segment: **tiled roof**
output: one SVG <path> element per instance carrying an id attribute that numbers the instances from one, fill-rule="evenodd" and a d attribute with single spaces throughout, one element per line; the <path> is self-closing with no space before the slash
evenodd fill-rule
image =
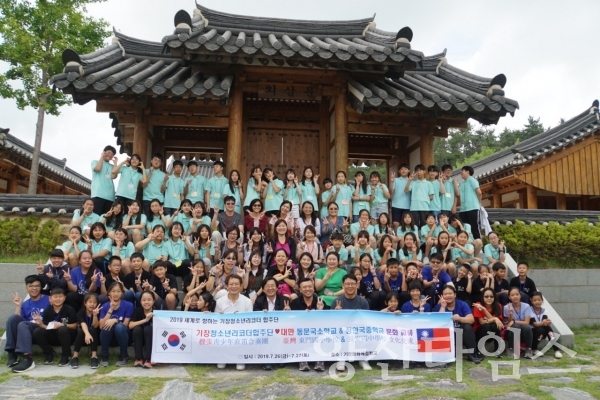
<path id="1" fill-rule="evenodd" d="M 517 102 L 506 97 L 503 89 L 507 78 L 501 74 L 493 78 L 485 78 L 466 72 L 447 63 L 446 52 L 427 57 L 410 47 L 414 32 L 408 27 L 392 32 L 377 29 L 373 17 L 350 21 L 304 21 L 234 15 L 211 10 L 198 4 L 192 15 L 181 9 L 175 16 L 175 30 L 159 43 L 136 39 L 116 32 L 112 44 L 91 54 L 79 55 L 73 50 L 63 52 L 64 72 L 51 78 L 51 85 L 73 95 L 75 102 L 82 104 L 100 95 L 115 96 L 147 95 L 195 100 L 216 98 L 226 105 L 234 77 L 226 71 L 229 64 L 246 64 L 339 69 L 349 72 L 348 95 L 350 103 L 360 114 L 371 110 L 397 112 L 403 111 L 445 116 L 473 118 L 484 124 L 496 124 L 500 117 L 511 114 L 519 107 Z"/>
<path id="2" fill-rule="evenodd" d="M 600 129 L 599 101 L 595 100 L 590 108 L 571 119 L 547 131 L 532 137 L 490 156 L 471 164 L 475 171 L 474 178 L 479 179 L 488 177 L 508 169 L 527 164 L 541 158 L 552 154 L 593 134 Z"/>
<path id="3" fill-rule="evenodd" d="M 191 67 L 178 58 L 162 53 L 163 46 L 159 43 L 137 40 L 116 32 L 111 45 L 92 54 L 80 55 L 70 49 L 63 52 L 64 72 L 51 78 L 50 83 L 62 90 L 72 85 L 76 90 L 91 90 L 108 94 L 119 93 L 126 93 L 175 96 L 188 96 L 202 98 L 227 98 L 233 79 L 232 75 L 221 76 L 217 75 L 205 76 L 200 72 L 192 74 Z"/>
<path id="4" fill-rule="evenodd" d="M 486 208 L 488 215 L 488 219 L 493 229 L 493 225 L 510 225 L 515 223 L 521 221 L 527 224 L 548 224 L 548 222 L 556 222 L 565 225 L 577 219 L 587 219 L 589 224 L 596 224 L 599 222 L 600 212 L 595 211 L 562 210 L 538 209 L 536 210 L 524 209 L 502 208 L 498 209 Z"/>
<path id="5" fill-rule="evenodd" d="M 175 31 L 161 40 L 170 49 L 177 49 L 183 47 L 189 50 L 216 52 L 222 51 L 226 54 L 253 55 L 265 57 L 261 62 L 266 63 L 273 56 L 282 56 L 288 58 L 298 55 L 307 60 L 313 59 L 347 61 L 352 59 L 361 60 L 373 60 L 380 63 L 386 61 L 395 63 L 402 62 L 406 58 L 413 61 L 423 60 L 423 53 L 411 49 L 410 42 L 412 35 L 410 28 L 404 28 L 397 32 L 390 32 L 377 29 L 374 21 L 374 17 L 349 21 L 329 21 L 297 20 L 244 16 L 224 13 L 212 10 L 198 4 L 191 17 L 184 9 L 175 15 Z"/>
<path id="6" fill-rule="evenodd" d="M 378 80 L 359 79 L 351 80 L 348 84 L 351 104 L 360 112 L 368 111 L 370 108 L 393 111 L 400 108 L 421 108 L 432 109 L 456 115 L 464 115 L 475 119 L 484 124 L 497 123 L 498 119 L 508 113 L 512 115 L 519 106 L 517 102 L 506 97 L 503 88 L 506 82 L 506 78 L 502 73 L 493 78 L 485 78 L 474 75 L 448 64 L 444 53 L 425 58 L 414 70 L 408 71 L 401 77 L 389 77 Z"/>
<path id="7" fill-rule="evenodd" d="M 66 166 L 66 159 L 60 160 L 46 153 L 40 152 L 40 158 L 41 176 L 45 172 L 73 183 L 73 186 L 88 191 L 90 190 L 91 181 L 87 178 Z M 0 131 L 0 149 L 5 149 L 29 160 L 32 160 L 33 154 L 33 147 L 9 133 L 7 129 Z M 49 178 L 52 179 L 51 175 Z"/>

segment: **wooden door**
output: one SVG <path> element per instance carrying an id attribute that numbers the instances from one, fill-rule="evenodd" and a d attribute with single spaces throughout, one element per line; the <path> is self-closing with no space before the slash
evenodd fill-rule
<path id="1" fill-rule="evenodd" d="M 311 166 L 315 174 L 318 173 L 319 159 L 319 131 L 287 131 L 263 129 L 248 129 L 246 150 L 246 164 L 248 175 L 254 166 L 258 166 L 262 168 L 272 168 L 278 178 L 284 180 L 286 171 L 291 168 L 295 170 L 296 174 L 300 178 L 303 171 L 306 166 Z"/>

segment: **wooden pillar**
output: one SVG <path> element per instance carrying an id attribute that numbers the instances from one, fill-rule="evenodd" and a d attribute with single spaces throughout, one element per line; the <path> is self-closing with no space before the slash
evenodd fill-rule
<path id="1" fill-rule="evenodd" d="M 346 99 L 346 91 L 344 86 L 336 98 L 335 103 L 335 167 L 336 171 L 344 171 L 347 175 L 348 171 L 348 141 Z"/>
<path id="2" fill-rule="evenodd" d="M 133 154 L 139 154 L 145 164 L 149 166 L 149 161 L 151 160 L 146 160 L 147 154 L 148 143 L 149 133 L 149 128 L 147 112 L 145 108 L 138 107 L 135 111 L 135 123 L 133 141 Z"/>
<path id="3" fill-rule="evenodd" d="M 8 180 L 7 183 L 7 193 L 12 194 L 16 194 L 18 190 L 18 176 L 14 176 L 13 179 Z"/>
<path id="4" fill-rule="evenodd" d="M 518 191 L 519 199 L 519 208 L 522 209 L 526 209 L 527 207 L 527 201 L 526 190 L 524 189 Z"/>
<path id="5" fill-rule="evenodd" d="M 582 196 L 581 197 L 581 210 L 589 210 L 589 196 L 584 195 Z"/>
<path id="6" fill-rule="evenodd" d="M 557 210 L 567 210 L 567 203 L 566 196 L 567 195 L 558 193 L 556 196 Z"/>
<path id="7" fill-rule="evenodd" d="M 492 197 L 492 208 L 502 208 L 502 195 L 498 193 L 495 192 L 493 188 L 492 190 L 494 191 Z"/>
<path id="8" fill-rule="evenodd" d="M 328 97 L 323 97 L 320 106 L 320 117 L 319 140 L 319 162 L 318 171 L 314 171 L 314 174 L 320 174 L 321 178 L 319 183 L 322 187 L 322 182 L 329 174 L 329 158 L 330 154 L 329 149 L 329 126 L 330 122 L 329 111 L 329 107 L 330 101 Z"/>
<path id="9" fill-rule="evenodd" d="M 224 152 L 227 172 L 234 169 L 241 170 L 242 158 L 243 136 L 242 125 L 243 127 L 243 89 L 239 79 L 236 76 L 230 97 L 229 114 L 229 123 L 227 143 L 227 148 Z"/>
<path id="10" fill-rule="evenodd" d="M 527 185 L 526 191 L 527 201 L 527 209 L 537 209 L 538 207 L 537 194 L 537 188 L 531 185 Z"/>
<path id="11" fill-rule="evenodd" d="M 420 163 L 427 167 L 434 164 L 434 149 L 433 142 L 434 138 L 430 131 L 425 135 L 421 136 L 420 141 Z"/>

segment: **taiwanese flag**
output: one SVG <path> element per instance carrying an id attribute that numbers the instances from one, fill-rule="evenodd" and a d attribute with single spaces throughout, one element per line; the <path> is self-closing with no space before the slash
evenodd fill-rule
<path id="1" fill-rule="evenodd" d="M 446 328 L 436 328 L 434 329 L 417 329 L 418 347 L 418 352 L 451 352 L 451 342 L 450 329 Z"/>

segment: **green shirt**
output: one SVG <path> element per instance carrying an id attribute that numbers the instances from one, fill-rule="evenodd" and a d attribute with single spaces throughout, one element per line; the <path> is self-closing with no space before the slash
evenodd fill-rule
<path id="1" fill-rule="evenodd" d="M 445 182 L 444 186 L 445 190 L 445 194 L 441 195 L 440 200 L 441 198 L 441 211 L 450 211 L 454 204 L 455 193 L 454 188 L 454 183 L 453 179 L 450 179 Z"/>
<path id="2" fill-rule="evenodd" d="M 182 234 L 185 234 L 189 232 L 192 224 L 193 217 L 189 217 L 184 214 L 186 213 L 181 212 L 176 216 L 175 217 L 173 222 L 178 222 L 182 224 L 183 226 L 183 230 Z"/>
<path id="3" fill-rule="evenodd" d="M 205 191 L 210 193 L 210 200 L 209 208 L 212 209 L 217 205 L 220 210 L 224 210 L 224 188 L 229 183 L 228 179 L 224 176 L 218 177 L 213 175 L 208 181 L 205 187 Z"/>
<path id="4" fill-rule="evenodd" d="M 97 197 L 111 201 L 115 201 L 115 191 L 112 176 L 113 165 L 106 161 L 104 161 L 100 172 L 93 171 L 98 163 L 98 159 L 91 162 L 92 173 L 91 194 L 91 198 Z"/>
<path id="5" fill-rule="evenodd" d="M 407 251 L 407 256 L 403 249 L 398 250 L 399 256 L 400 261 L 405 260 L 408 262 L 412 262 L 413 260 L 413 254 L 411 251 Z M 418 250 L 417 259 L 419 261 L 423 260 L 422 259 L 422 254 L 421 250 Z"/>
<path id="6" fill-rule="evenodd" d="M 342 281 L 344 277 L 347 273 L 345 270 L 337 268 L 339 269 L 326 281 L 324 286 L 318 293 L 319 297 L 321 297 L 323 301 L 327 306 L 331 306 L 333 302 L 338 296 L 328 296 L 324 295 L 326 289 L 327 289 L 335 293 L 342 289 Z M 323 279 L 327 272 L 327 268 L 321 268 L 316 271 L 315 279 Z"/>
<path id="7" fill-rule="evenodd" d="M 331 190 L 326 190 L 322 192 L 321 191 L 321 195 L 322 205 L 320 213 L 320 217 L 327 217 L 328 215 L 328 210 L 326 205 L 325 204 L 331 194 Z"/>
<path id="8" fill-rule="evenodd" d="M 401 226 L 398 227 L 396 232 L 396 236 L 403 238 L 408 232 L 414 233 L 417 238 L 420 238 L 419 231 L 418 227 L 415 224 L 411 230 L 404 228 Z"/>
<path id="9" fill-rule="evenodd" d="M 87 250 L 87 245 L 85 242 L 81 241 L 80 240 L 77 244 L 77 248 L 78 248 L 80 252 L 84 250 Z M 64 253 L 71 243 L 70 241 L 67 241 L 63 243 L 61 247 Z M 75 248 L 73 247 L 72 246 L 69 254 L 75 254 Z M 66 253 L 65 256 L 67 255 Z"/>
<path id="10" fill-rule="evenodd" d="M 404 191 L 409 178 L 396 177 L 394 181 L 394 194 L 392 198 L 392 207 L 400 209 L 410 209 L 411 204 L 411 194 Z"/>
<path id="11" fill-rule="evenodd" d="M 376 205 L 388 203 L 388 199 L 385 197 L 384 193 L 384 189 L 389 193 L 388 187 L 384 184 L 381 184 L 381 189 L 378 184 L 376 187 L 375 185 L 373 202 L 372 203 L 374 207 Z"/>
<path id="12" fill-rule="evenodd" d="M 353 215 L 358 215 L 361 210 L 365 209 L 370 212 L 370 201 L 368 200 L 353 200 Z M 363 190 L 362 185 L 361 186 L 360 184 L 358 197 L 360 198 L 369 197 L 371 194 L 371 188 L 368 184 L 366 192 Z"/>
<path id="13" fill-rule="evenodd" d="M 303 202 L 308 201 L 312 203 L 314 212 L 319 210 L 317 197 L 314 184 L 315 183 L 307 181 L 303 183 L 300 182 L 302 193 Z"/>
<path id="14" fill-rule="evenodd" d="M 280 179 L 275 179 L 274 182 L 277 187 L 281 189 L 278 193 L 275 193 L 271 182 L 268 183 L 266 196 L 265 203 L 265 211 L 278 211 L 283 201 L 284 184 Z"/>
<path id="15" fill-rule="evenodd" d="M 198 258 L 201 259 L 208 258 L 215 255 L 215 246 L 213 241 L 211 241 L 210 248 L 201 246 L 198 249 Z"/>
<path id="16" fill-rule="evenodd" d="M 379 267 L 382 257 L 379 253 L 379 250 L 377 249 L 373 251 L 374 261 L 374 265 Z M 388 259 L 391 258 L 396 258 L 396 250 L 393 250 L 393 248 Z"/>
<path id="17" fill-rule="evenodd" d="M 135 170 L 129 166 L 123 165 L 119 168 L 119 174 L 121 174 L 115 195 L 119 196 L 124 197 L 131 200 L 135 200 L 137 196 L 137 192 L 139 183 L 143 175 L 136 168 Z"/>
<path id="18" fill-rule="evenodd" d="M 435 229 L 433 234 L 432 235 L 433 238 L 437 238 L 442 231 L 443 233 L 443 229 L 438 225 Z M 457 230 L 452 226 L 448 224 L 447 229 L 447 230 L 450 235 L 455 234 L 457 234 Z"/>
<path id="19" fill-rule="evenodd" d="M 337 184 L 332 187 L 332 191 L 336 191 L 339 187 L 339 192 L 337 193 L 336 202 L 339 207 L 338 216 L 345 217 L 350 216 L 350 204 L 352 197 L 354 191 L 352 187 L 346 184 L 342 185 Z"/>
<path id="20" fill-rule="evenodd" d="M 224 197 L 227 196 L 233 196 L 235 199 L 235 206 L 234 211 L 239 214 L 241 215 L 242 213 L 242 206 L 239 187 L 235 186 L 233 192 L 232 192 L 229 184 L 226 184 L 224 188 Z"/>
<path id="21" fill-rule="evenodd" d="M 461 182 L 459 186 L 460 194 L 460 203 L 461 201 L 460 210 L 462 212 L 476 210 L 480 209 L 480 203 L 476 191 L 477 188 L 479 188 L 479 184 L 477 180 L 470 175 L 465 181 Z"/>
<path id="22" fill-rule="evenodd" d="M 256 191 L 254 187 L 257 183 L 254 177 L 253 177 L 251 178 L 250 178 L 247 184 L 246 195 L 244 201 L 244 207 L 248 207 L 252 201 L 256 199 L 260 199 L 260 192 Z"/>
<path id="23" fill-rule="evenodd" d="M 165 224 L 161 219 L 160 215 L 158 216 L 153 215 L 152 222 L 147 219 L 146 224 L 146 231 L 151 233 L 153 228 L 158 225 L 162 225 L 165 230 L 165 234 L 167 230 Z M 165 218 L 169 219 L 171 217 L 166 215 L 165 214 Z"/>
<path id="24" fill-rule="evenodd" d="M 90 215 L 84 217 L 82 221 L 79 226 L 82 230 L 87 227 L 91 227 L 91 225 L 97 222 L 99 222 L 100 218 L 100 216 L 92 212 Z M 78 219 L 79 219 L 81 215 L 81 211 L 78 209 L 76 209 L 73 214 L 72 222 Z"/>
<path id="25" fill-rule="evenodd" d="M 358 248 L 358 253 L 359 259 L 364 254 L 369 254 L 373 259 L 374 257 L 373 253 L 375 252 L 373 250 L 368 244 L 366 249 L 362 249 L 359 247 L 353 247 L 350 253 L 350 259 L 354 259 L 356 255 L 356 251 Z"/>
<path id="26" fill-rule="evenodd" d="M 149 178 L 148 182 L 146 186 L 143 190 L 143 201 L 150 201 L 156 199 L 163 203 L 165 199 L 164 194 L 161 190 L 164 181 L 165 173 L 159 170 L 154 170 L 150 176 L 150 170 L 146 168 L 146 173 Z"/>
<path id="27" fill-rule="evenodd" d="M 420 237 L 421 243 L 425 243 L 427 239 L 426 240 L 426 236 L 432 229 L 427 225 L 425 225 L 421 227 L 420 233 Z M 431 236 L 431 238 L 435 238 L 438 236 L 434 236 L 436 227 L 434 227 Z"/>
<path id="28" fill-rule="evenodd" d="M 469 255 L 462 251 L 460 248 L 456 247 L 457 248 L 452 248 L 451 251 L 452 260 L 458 260 L 458 258 L 461 258 L 466 259 L 474 257 L 474 255 Z M 465 244 L 463 247 L 469 250 L 474 250 L 474 246 L 470 244 Z M 476 261 L 472 261 L 471 264 L 476 263 Z"/>
<path id="29" fill-rule="evenodd" d="M 340 251 L 335 251 L 338 253 L 339 257 L 339 259 L 345 263 L 348 261 L 348 250 L 342 245 L 339 250 Z M 330 253 L 330 252 L 328 249 L 326 252 L 326 255 Z"/>
<path id="30" fill-rule="evenodd" d="M 161 241 L 158 246 L 154 241 L 151 241 L 144 247 L 142 252 L 144 256 L 149 262 L 152 265 L 156 260 L 160 256 L 168 256 L 168 248 L 165 241 Z"/>
<path id="31" fill-rule="evenodd" d="M 486 264 L 490 263 L 488 257 L 497 260 L 501 259 L 500 258 L 500 252 L 499 248 L 495 248 L 491 243 L 489 243 L 484 246 L 484 253 L 486 257 L 484 261 L 485 265 Z"/>
<path id="32" fill-rule="evenodd" d="M 112 253 L 111 254 L 112 248 L 112 240 L 109 238 L 104 238 L 99 241 L 97 241 L 93 239 L 91 241 L 91 250 L 92 254 L 96 254 L 102 251 L 103 250 L 108 250 L 108 253 L 103 257 L 108 260 L 111 257 Z"/>
<path id="33" fill-rule="evenodd" d="M 414 179 L 416 180 L 411 181 L 409 188 L 411 193 L 411 200 L 410 211 L 430 211 L 430 196 L 434 194 L 433 185 L 428 181 L 424 179 L 422 180 Z"/>
<path id="34" fill-rule="evenodd" d="M 191 181 L 190 185 L 189 185 L 187 190 L 187 194 L 185 198 L 189 200 L 194 204 L 197 202 L 205 203 L 204 193 L 205 195 L 206 182 L 207 182 L 205 177 L 199 174 L 194 177 L 191 175 L 185 178 L 184 179 L 184 184 L 187 184 L 188 181 Z"/>
<path id="35" fill-rule="evenodd" d="M 437 178 L 436 180 L 430 181 L 432 185 L 433 189 L 433 198 L 430 202 L 430 211 L 441 211 L 441 197 L 442 195 L 440 194 L 441 188 L 441 184 L 440 182 Z"/>
<path id="36" fill-rule="evenodd" d="M 121 248 L 119 251 L 119 254 L 116 254 L 116 246 L 113 245 L 111 250 L 111 254 L 113 255 L 117 255 L 122 259 L 130 258 L 133 253 L 135 252 L 135 248 L 133 242 L 129 241 L 126 246 Z"/>
<path id="37" fill-rule="evenodd" d="M 289 189 L 284 182 L 284 184 L 284 190 L 283 188 L 284 196 L 284 200 L 290 201 L 293 205 L 300 205 L 300 196 L 297 191 L 297 187 L 294 183 Z"/>
<path id="38" fill-rule="evenodd" d="M 350 224 L 350 234 L 354 236 L 355 235 L 360 231 L 360 224 L 361 223 L 358 222 Z M 375 228 L 372 224 L 368 224 L 366 231 L 370 234 L 368 235 L 374 236 Z"/>
<path id="39" fill-rule="evenodd" d="M 168 208 L 179 209 L 181 202 L 181 197 L 183 193 L 185 183 L 183 179 L 174 175 L 170 175 L 166 183 L 165 196 L 164 207 Z"/>
<path id="40" fill-rule="evenodd" d="M 169 258 L 173 263 L 184 260 L 190 259 L 190 255 L 186 246 L 182 238 L 175 242 L 170 238 L 166 243 L 167 250 Z"/>

